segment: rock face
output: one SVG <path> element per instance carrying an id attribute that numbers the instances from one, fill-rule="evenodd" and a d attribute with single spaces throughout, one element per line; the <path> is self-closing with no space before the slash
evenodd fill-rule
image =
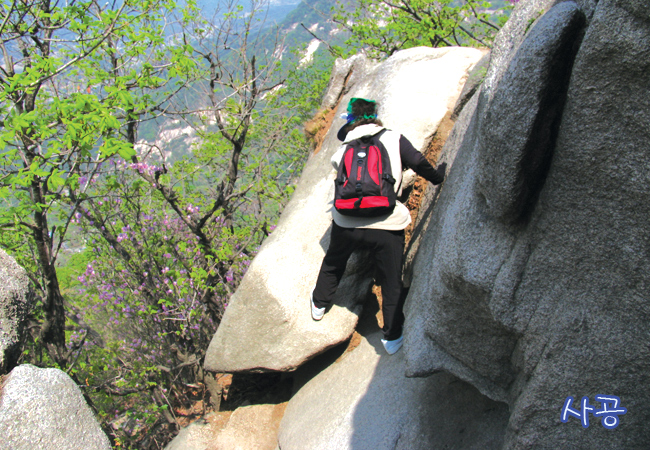
<path id="1" fill-rule="evenodd" d="M 334 173 L 329 160 L 340 144 L 335 134 L 343 122 L 338 118 L 327 135 L 321 149 L 306 165 L 293 197 L 283 213 L 276 229 L 263 245 L 234 296 L 206 355 L 205 366 L 208 370 L 226 372 L 266 370 L 291 371 L 310 358 L 347 339 L 353 333 L 361 307 L 360 302 L 368 291 L 372 280 L 366 264 L 351 261 L 332 309 L 320 323 L 312 322 L 310 315 L 309 300 L 329 239 Z M 407 136 L 416 148 L 422 148 L 445 116 L 453 107 L 469 70 L 484 54 L 479 50 L 463 48 L 432 49 L 416 48 L 398 53 L 378 66 L 359 57 L 340 65 L 326 99 L 328 105 L 340 98 L 337 114 L 345 112 L 350 97 L 376 98 L 380 106 L 380 117 L 386 126 Z"/>
<path id="2" fill-rule="evenodd" d="M 57 369 L 42 369 L 29 365 L 21 365 L 12 370 L 1 389 L 0 396 L 0 436 L 2 436 L 2 448 L 15 450 L 58 449 L 76 450 L 109 450 L 111 446 L 107 437 L 103 432 L 74 381 L 63 372 Z"/>
<path id="3" fill-rule="evenodd" d="M 17 264 L 15 260 L 2 250 L 0 250 L 0 375 L 8 373 L 15 365 L 20 353 L 19 345 L 22 333 L 23 323 L 33 301 L 33 294 L 30 288 L 30 282 L 24 269 Z"/>
<path id="4" fill-rule="evenodd" d="M 225 417 L 223 412 L 210 414 L 202 420 L 193 423 L 184 429 L 166 446 L 164 450 L 275 450 L 277 446 L 277 432 L 285 405 L 261 404 L 237 408 L 229 417 Z"/>
<path id="5" fill-rule="evenodd" d="M 646 448 L 650 432 L 644 421 L 650 416 L 650 395 L 645 388 L 650 376 L 649 322 L 650 234 L 646 219 L 650 213 L 650 76 L 650 3 L 639 0 L 556 2 L 532 0 L 521 2 L 496 42 L 490 67 L 479 94 L 466 106 L 444 153 L 456 157 L 422 237 L 407 305 L 405 351 L 408 376 L 426 376 L 445 370 L 476 386 L 484 395 L 508 403 L 511 411 L 503 448 L 593 448 L 624 449 Z M 587 431 L 574 416 L 563 424 L 560 414 L 567 396 L 577 399 L 571 406 L 580 412 L 580 399 L 587 396 L 594 409 L 604 408 L 595 395 L 617 395 L 628 414 L 619 416 L 620 424 L 615 430 L 606 430 L 594 414 Z"/>
<path id="6" fill-rule="evenodd" d="M 224 431 L 220 434 L 216 440 L 216 448 L 219 450 L 246 450 L 254 448 L 261 450 L 275 450 L 277 446 L 277 432 L 279 424 L 279 420 L 282 416 L 280 409 L 284 409 L 282 405 L 270 405 L 253 405 L 239 408 L 234 411 Z"/>
<path id="7" fill-rule="evenodd" d="M 650 75 L 650 4 L 645 0 L 521 0 L 496 39 L 483 82 L 474 95 L 468 94 L 453 112 L 459 117 L 440 157 L 451 167 L 443 187 L 427 190 L 408 253 L 415 256 L 406 308 L 405 341 L 403 351 L 391 357 L 383 356 L 376 327 L 365 331 L 360 346 L 307 382 L 290 401 L 279 432 L 281 449 L 366 448 L 645 449 L 650 441 L 650 394 L 646 388 L 650 379 L 650 227 Z M 242 346 L 215 337 L 212 363 L 235 361 L 228 346 L 242 353 L 254 348 L 255 360 L 276 359 L 275 364 L 238 363 L 237 367 L 292 368 L 337 340 L 332 337 L 356 321 L 340 319 L 357 313 L 357 297 L 345 299 L 319 324 L 310 322 L 307 299 L 322 254 L 308 249 L 313 230 L 307 230 L 303 247 L 308 270 L 302 272 L 301 261 L 268 266 L 254 275 L 258 287 L 271 320 L 233 318 L 226 331 L 237 341 L 248 332 L 256 337 Z M 271 248 L 288 261 L 294 257 L 297 206 L 328 200 L 326 174 L 316 172 L 333 152 L 335 123 L 322 153 L 313 159 L 297 195 Z M 344 96 L 371 96 L 388 102 L 391 120 L 405 119 L 425 130 L 414 117 L 433 121 L 409 96 L 410 107 L 382 97 L 379 93 L 398 92 L 412 72 L 383 72 L 380 66 L 366 69 L 366 78 Z M 268 276 L 282 270 L 286 279 L 298 280 L 295 299 L 282 300 Z M 251 293 L 239 300 L 238 317 L 255 308 Z M 276 350 L 277 346 L 301 352 L 297 359 Z M 316 234 L 327 247 L 326 220 Z M 352 270 L 347 281 L 366 277 Z M 586 430 L 576 415 L 591 419 Z M 563 419 L 569 397 L 572 414 Z M 298 335 L 307 343 L 300 348 L 295 342 Z M 600 396 L 619 397 L 619 405 Z"/>
<path id="8" fill-rule="evenodd" d="M 387 356 L 380 341 L 382 336 L 376 323 L 360 324 L 359 331 L 364 335 L 359 346 L 307 383 L 290 401 L 281 424 L 278 440 L 281 450 L 340 450 L 349 449 L 402 450 L 458 449 L 501 449 L 508 418 L 507 406 L 481 395 L 475 388 L 451 375 L 442 373 L 425 378 L 405 378 L 404 373 L 404 353 L 400 351 L 392 356 Z"/>

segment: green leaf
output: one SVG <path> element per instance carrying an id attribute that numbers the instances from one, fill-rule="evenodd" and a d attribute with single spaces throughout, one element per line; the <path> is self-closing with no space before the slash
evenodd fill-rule
<path id="1" fill-rule="evenodd" d="M 47 182 L 50 190 L 55 191 L 60 187 L 66 184 L 66 179 L 59 175 L 61 172 L 57 169 L 54 169 L 48 178 Z"/>

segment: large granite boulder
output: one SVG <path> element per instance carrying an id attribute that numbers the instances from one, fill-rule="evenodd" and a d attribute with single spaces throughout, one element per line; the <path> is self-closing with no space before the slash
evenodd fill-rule
<path id="1" fill-rule="evenodd" d="M 12 370 L 0 389 L 0 425 L 1 447 L 14 450 L 46 450 L 55 449 L 78 450 L 111 450 L 111 445 L 75 383 L 68 375 L 57 369 L 42 369 L 29 365 L 20 365 Z"/>
<path id="2" fill-rule="evenodd" d="M 24 269 L 18 265 L 16 261 L 0 248 L 0 375 L 8 373 L 15 365 L 20 355 L 20 342 L 23 331 L 23 324 L 33 302 L 33 293 L 31 289 L 29 279 Z"/>
<path id="3" fill-rule="evenodd" d="M 650 3 L 644 0 L 610 0 L 570 2 L 523 0 L 496 41 L 489 70 L 479 93 L 466 105 L 443 154 L 454 161 L 440 196 L 424 208 L 429 214 L 414 266 L 412 284 L 406 307 L 405 357 L 408 376 L 428 376 L 444 370 L 470 383 L 488 397 L 508 403 L 511 411 L 503 448 L 575 448 L 642 449 L 650 442 L 650 430 L 645 423 L 650 415 L 650 393 L 645 389 L 650 375 L 650 300 L 647 287 L 650 282 L 649 240 L 650 190 Z M 617 396 L 626 411 L 615 430 L 605 429 L 596 410 L 615 406 L 596 400 L 597 395 Z M 562 422 L 561 412 L 569 395 L 575 399 L 571 407 L 581 413 L 580 398 L 587 397 L 593 409 L 588 431 L 574 415 Z"/>
<path id="4" fill-rule="evenodd" d="M 380 341 L 382 336 L 376 325 L 367 322 L 359 325 L 359 330 L 364 336 L 357 347 L 305 384 L 289 402 L 277 436 L 281 450 L 318 450 L 371 449 L 378 450 L 483 449 L 488 450 L 501 448 L 508 419 L 508 405 L 491 400 L 480 394 L 476 388 L 447 373 L 441 373 L 425 378 L 405 378 L 404 373 L 404 352 L 390 356 L 386 354 Z"/>
<path id="5" fill-rule="evenodd" d="M 326 136 L 321 149 L 307 163 L 292 199 L 284 211 L 276 229 L 263 245 L 233 297 L 205 358 L 205 368 L 212 371 L 232 372 L 266 370 L 291 371 L 314 356 L 349 338 L 357 322 L 362 300 L 368 291 L 373 280 L 366 264 L 351 261 L 332 309 L 321 322 L 314 322 L 310 316 L 309 300 L 329 239 L 334 172 L 328 160 L 340 145 L 335 134 L 343 122 L 337 118 Z M 416 148 L 423 148 L 446 114 L 453 108 L 469 70 L 485 53 L 478 50 L 466 48 L 447 48 L 443 49 L 415 48 L 400 52 L 378 65 L 357 57 L 343 69 L 336 69 L 335 73 L 348 74 L 335 79 L 347 79 L 347 83 L 335 82 L 332 87 L 340 94 L 327 93 L 328 102 L 339 99 L 337 114 L 343 113 L 351 96 L 377 99 L 380 106 L 380 117 L 386 126 L 399 131 L 410 139 Z M 358 70 L 364 76 L 353 76 Z"/>

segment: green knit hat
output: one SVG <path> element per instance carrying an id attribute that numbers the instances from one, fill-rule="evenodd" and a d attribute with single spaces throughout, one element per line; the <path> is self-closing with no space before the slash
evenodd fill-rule
<path id="1" fill-rule="evenodd" d="M 376 101 L 362 98 L 351 98 L 349 102 L 347 107 L 348 117 L 348 123 L 352 123 L 358 120 L 367 119 L 377 119 L 376 108 Z M 359 100 L 361 100 L 366 102 L 371 103 L 375 106 L 375 114 L 366 114 L 362 116 L 358 117 L 354 116 L 352 111 L 352 107 L 354 103 Z"/>

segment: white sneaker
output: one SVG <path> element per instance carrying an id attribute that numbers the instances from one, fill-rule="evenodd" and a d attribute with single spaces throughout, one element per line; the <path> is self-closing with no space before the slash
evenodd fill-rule
<path id="1" fill-rule="evenodd" d="M 311 313 L 313 320 L 318 321 L 320 321 L 323 317 L 325 313 L 325 308 L 319 308 L 315 306 L 313 299 L 313 291 L 310 296 L 311 309 Z"/>
<path id="2" fill-rule="evenodd" d="M 402 347 L 403 341 L 403 335 L 397 339 L 388 341 L 389 340 L 381 339 L 381 341 L 386 351 L 389 355 L 391 355 L 395 353 Z"/>

